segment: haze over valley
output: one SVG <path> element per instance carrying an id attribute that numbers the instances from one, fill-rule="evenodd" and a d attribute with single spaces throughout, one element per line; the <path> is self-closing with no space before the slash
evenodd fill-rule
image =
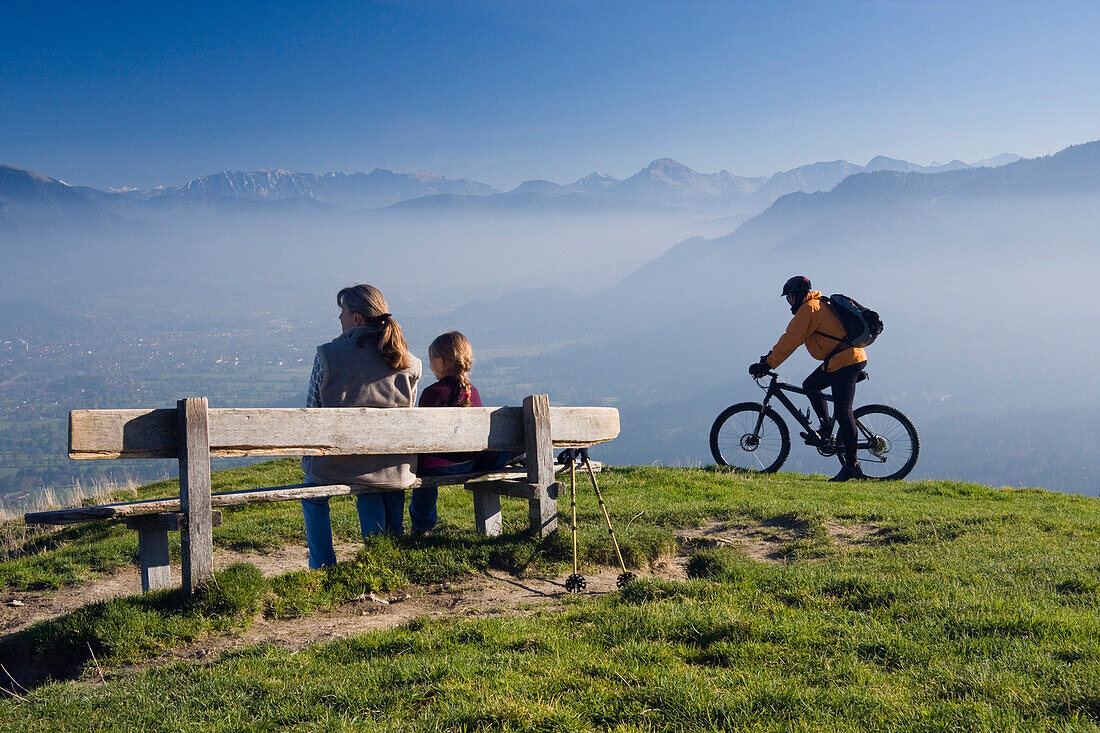
<path id="1" fill-rule="evenodd" d="M 700 173 L 669 159 L 658 159 L 623 181 L 596 173 L 564 185 L 535 179 L 504 192 L 474 180 L 376 170 L 367 174 L 299 174 L 280 170 L 206 175 L 177 187 L 103 192 L 11 167 L 0 167 L 0 232 L 5 266 L 0 277 L 1 492 L 12 498 L 88 475 L 64 457 L 66 412 L 81 407 L 164 406 L 185 395 L 206 395 L 218 406 L 301 404 L 314 347 L 336 332 L 334 293 L 344 285 L 363 280 L 382 287 L 418 355 L 439 331 L 457 327 L 471 337 L 478 360 L 474 378 L 487 404 L 516 404 L 526 393 L 548 392 L 557 404 L 612 404 L 623 412 L 623 435 L 597 452 L 609 463 L 710 464 L 706 435 L 714 415 L 731 402 L 760 398 L 744 367 L 769 349 L 790 318 L 778 288 L 792 274 L 807 274 L 825 293 L 846 292 L 883 314 L 887 331 L 869 350 L 871 380 L 861 385 L 856 403 L 886 402 L 912 415 L 925 444 L 914 477 L 953 478 L 1096 494 L 1100 488 L 1096 347 L 1087 336 L 1100 330 L 1095 311 L 1087 306 L 1089 273 L 1100 272 L 1100 143 L 1086 143 L 1037 160 L 1008 155 L 973 163 L 921 166 L 879 156 L 863 166 L 840 161 L 811 164 L 763 178 Z M 796 445 L 789 470 L 829 472 L 833 464 Z M 802 352 L 779 370 L 798 383 L 814 366 Z"/>

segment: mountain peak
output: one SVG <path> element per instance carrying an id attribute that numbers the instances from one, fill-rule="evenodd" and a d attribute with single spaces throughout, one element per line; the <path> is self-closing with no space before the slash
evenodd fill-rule
<path id="1" fill-rule="evenodd" d="M 512 190 L 511 193 L 526 194 L 538 194 L 552 196 L 556 196 L 561 195 L 567 192 L 566 188 L 548 180 L 542 179 L 535 179 L 525 181 Z"/>
<path id="2" fill-rule="evenodd" d="M 45 184 L 58 183 L 68 186 L 69 184 L 63 182 L 33 171 L 17 168 L 13 166 L 0 164 L 0 174 L 13 178 L 20 177 L 32 181 Z"/>
<path id="3" fill-rule="evenodd" d="M 687 188 L 695 186 L 701 179 L 702 175 L 696 171 L 671 158 L 661 158 L 653 161 L 635 177 L 639 176 L 668 185 Z"/>
<path id="4" fill-rule="evenodd" d="M 980 160 L 973 164 L 976 167 L 997 167 L 1015 162 L 1024 159 L 1020 155 L 1012 153 L 1003 153 L 992 157 Z"/>
<path id="5" fill-rule="evenodd" d="M 596 171 L 564 187 L 567 191 L 578 193 L 586 193 L 597 194 L 602 193 L 619 183 L 619 180 L 607 174 Z"/>
<path id="6" fill-rule="evenodd" d="M 577 182 L 584 181 L 609 181 L 614 182 L 619 180 L 608 174 L 599 171 L 595 171 L 578 180 Z"/>
<path id="7" fill-rule="evenodd" d="M 666 173 L 673 172 L 682 172 L 687 171 L 694 172 L 692 169 L 674 159 L 668 157 L 664 157 L 653 160 L 644 170 L 649 171 L 658 171 Z"/>
<path id="8" fill-rule="evenodd" d="M 882 155 L 878 155 L 871 159 L 865 167 L 866 171 L 871 172 L 883 171 L 902 172 L 912 172 L 921 170 L 922 167 L 901 159 L 895 159 Z"/>

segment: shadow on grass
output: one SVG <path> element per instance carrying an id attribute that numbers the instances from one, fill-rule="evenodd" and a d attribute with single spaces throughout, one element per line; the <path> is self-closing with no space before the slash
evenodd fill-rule
<path id="1" fill-rule="evenodd" d="M 137 663 L 216 631 L 228 631 L 249 626 L 259 613 L 269 618 L 295 618 L 338 606 L 364 593 L 390 592 L 404 586 L 443 583 L 490 569 L 514 574 L 559 572 L 571 558 L 571 539 L 562 532 L 537 540 L 525 532 L 489 538 L 464 530 L 445 531 L 425 537 L 376 535 L 366 539 L 364 547 L 355 558 L 320 571 L 296 571 L 266 579 L 252 564 L 238 563 L 220 572 L 189 601 L 178 588 L 94 603 L 57 618 L 45 620 L 0 639 L 0 662 L 24 687 L 31 688 L 51 680 L 75 679 L 85 674 L 91 664 L 113 665 Z M 638 537 L 625 539 L 632 557 L 653 561 L 664 548 L 664 540 L 651 532 L 639 532 Z M 597 548 L 590 555 L 599 556 L 603 549 Z"/>
<path id="2" fill-rule="evenodd" d="M 21 686 L 29 688 L 51 681 L 79 678 L 93 659 L 111 664 L 140 661 L 163 649 L 190 641 L 209 631 L 242 626 L 253 617 L 268 586 L 259 570 L 249 564 L 237 564 L 221 572 L 190 601 L 185 598 L 181 589 L 171 589 L 94 603 L 60 617 L 43 621 L 21 631 L 0 638 L 0 662 Z"/>

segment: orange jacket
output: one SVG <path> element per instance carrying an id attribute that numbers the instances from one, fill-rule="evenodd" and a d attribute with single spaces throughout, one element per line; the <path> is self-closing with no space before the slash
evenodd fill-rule
<path id="1" fill-rule="evenodd" d="M 825 303 L 820 292 L 815 290 L 809 292 L 783 334 L 766 358 L 769 368 L 775 369 L 787 359 L 800 345 L 805 344 L 808 352 L 816 359 L 824 361 L 837 346 L 838 341 L 827 336 L 834 336 L 839 339 L 845 337 L 845 331 L 839 319 Z M 867 360 L 864 348 L 845 346 L 838 351 L 828 360 L 827 371 L 832 372 Z"/>

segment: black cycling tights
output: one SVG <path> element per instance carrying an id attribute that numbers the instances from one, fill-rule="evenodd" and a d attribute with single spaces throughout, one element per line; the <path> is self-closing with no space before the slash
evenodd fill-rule
<path id="1" fill-rule="evenodd" d="M 853 410 L 853 405 L 857 380 L 866 367 L 866 361 L 841 368 L 833 372 L 826 372 L 823 364 L 803 381 L 803 388 L 808 391 L 811 404 L 819 419 L 823 421 L 829 418 L 827 402 L 821 394 L 825 388 L 831 387 L 834 400 L 834 416 L 837 422 L 837 436 L 844 446 L 844 465 L 853 467 L 856 463 L 856 426 Z"/>

